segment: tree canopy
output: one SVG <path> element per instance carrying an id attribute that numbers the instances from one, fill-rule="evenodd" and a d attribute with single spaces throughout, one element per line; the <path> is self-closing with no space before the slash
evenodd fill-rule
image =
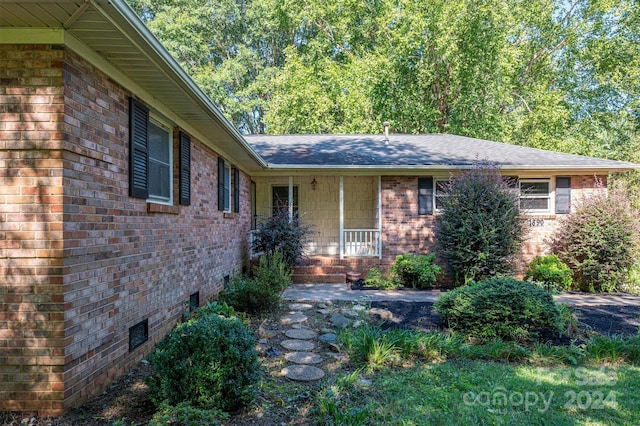
<path id="1" fill-rule="evenodd" d="M 640 8 L 635 0 L 482 0 L 345 0 L 341 1 L 243 0 L 129 0 L 131 5 L 184 68 L 243 133 L 380 133 L 383 120 L 391 122 L 391 130 L 400 133 L 452 133 L 547 149 L 640 162 Z"/>

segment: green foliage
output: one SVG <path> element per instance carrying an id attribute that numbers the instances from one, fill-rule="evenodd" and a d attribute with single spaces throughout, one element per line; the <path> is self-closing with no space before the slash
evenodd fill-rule
<path id="1" fill-rule="evenodd" d="M 374 287 L 385 290 L 390 290 L 395 289 L 403 285 L 395 279 L 392 275 L 387 273 L 383 273 L 380 269 L 376 267 L 372 267 L 367 273 L 367 277 L 364 282 L 366 286 Z"/>
<path id="2" fill-rule="evenodd" d="M 436 282 L 437 277 L 441 272 L 441 267 L 433 263 L 435 256 L 434 254 L 426 255 L 416 255 L 410 253 L 403 255 L 398 255 L 391 267 L 392 273 L 396 274 L 406 287 L 417 288 L 423 288 L 432 287 Z"/>
<path id="3" fill-rule="evenodd" d="M 280 208 L 273 215 L 259 222 L 255 231 L 252 247 L 255 252 L 271 255 L 279 251 L 287 267 L 294 266 L 303 259 L 305 247 L 309 240 L 310 235 L 314 232 L 309 224 L 304 224 L 299 216 L 295 214 L 291 218 L 287 208 Z"/>
<path id="4" fill-rule="evenodd" d="M 215 409 L 203 409 L 194 407 L 187 402 L 183 402 L 174 406 L 166 404 L 162 404 L 147 426 L 164 426 L 168 425 L 185 426 L 199 426 L 206 425 L 215 426 L 222 425 L 224 420 L 228 418 L 228 414 Z"/>
<path id="5" fill-rule="evenodd" d="M 472 169 L 462 172 L 458 177 L 452 177 L 446 187 L 447 196 L 441 197 L 441 206 L 442 212 L 437 218 L 436 232 L 438 253 L 446 261 L 454 275 L 456 283 L 465 283 L 511 272 L 514 260 L 519 253 L 525 234 L 524 225 L 520 217 L 519 204 L 519 195 L 509 186 L 496 167 L 476 163 Z"/>
<path id="6" fill-rule="evenodd" d="M 597 363 L 618 363 L 622 361 L 637 365 L 640 364 L 640 334 L 628 337 L 620 335 L 616 335 L 609 337 L 601 336 L 597 336 L 592 339 L 587 346 L 586 355 L 588 360 Z"/>
<path id="7" fill-rule="evenodd" d="M 584 201 L 575 211 L 563 220 L 552 242 L 553 251 L 572 269 L 574 282 L 577 288 L 583 291 L 598 292 L 619 291 L 628 280 L 631 269 L 638 259 L 640 235 L 640 224 L 637 211 L 633 209 L 626 195 L 617 188 L 604 189 L 596 187 L 596 192 Z"/>
<path id="8" fill-rule="evenodd" d="M 529 265 L 525 274 L 525 280 L 542 284 L 547 291 L 555 291 L 570 290 L 572 282 L 572 270 L 555 255 L 551 254 L 546 256 L 537 256 Z"/>
<path id="9" fill-rule="evenodd" d="M 485 339 L 501 338 L 508 340 L 528 340 L 536 337 L 541 330 L 558 331 L 562 325 L 560 314 L 551 294 L 530 283 L 509 278 L 494 278 L 477 284 L 461 287 L 440 295 L 433 308 L 442 315 L 442 320 L 449 328 L 474 338 Z"/>
<path id="10" fill-rule="evenodd" d="M 147 359 L 155 372 L 147 380 L 149 387 L 149 398 L 158 408 L 164 405 L 175 406 L 184 402 L 196 409 L 232 411 L 247 405 L 252 401 L 255 393 L 253 387 L 260 379 L 260 366 L 255 348 L 256 342 L 255 335 L 236 317 L 226 317 L 211 313 L 177 325 L 157 346 L 154 352 Z"/>
<path id="11" fill-rule="evenodd" d="M 219 300 L 228 304 L 238 311 L 253 314 L 270 311 L 278 307 L 281 301 L 281 293 L 291 282 L 291 272 L 287 267 L 281 253 L 275 252 L 269 255 L 265 254 L 260 257 L 259 264 L 253 268 L 253 277 L 236 277 L 230 283 L 220 294 Z"/>

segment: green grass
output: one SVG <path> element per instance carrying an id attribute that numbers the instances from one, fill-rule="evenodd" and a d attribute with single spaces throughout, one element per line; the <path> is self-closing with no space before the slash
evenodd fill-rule
<path id="1" fill-rule="evenodd" d="M 441 363 L 418 363 L 409 369 L 389 368 L 359 372 L 359 381 L 351 375 L 340 379 L 320 393 L 316 407 L 316 421 L 320 424 L 352 425 L 369 424 L 402 425 L 609 425 L 640 424 L 640 367 L 630 365 L 575 367 L 565 366 L 545 367 L 467 360 L 454 360 Z"/>

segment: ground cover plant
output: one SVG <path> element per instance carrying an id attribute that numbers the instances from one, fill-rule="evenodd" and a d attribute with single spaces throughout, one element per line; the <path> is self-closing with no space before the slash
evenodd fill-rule
<path id="1" fill-rule="evenodd" d="M 581 205 L 571 214 L 563 220 L 552 242 L 552 249 L 573 271 L 574 289 L 592 292 L 608 292 L 621 290 L 628 284 L 632 276 L 633 267 L 638 261 L 640 238 L 640 223 L 637 210 L 632 206 L 624 191 L 617 188 L 611 188 L 606 191 L 601 189 L 582 201 Z"/>
<path id="2" fill-rule="evenodd" d="M 436 234 L 438 255 L 447 263 L 457 284 L 464 284 L 500 274 L 507 274 L 513 270 L 514 260 L 520 250 L 525 234 L 525 230 L 519 207 L 519 194 L 513 186 L 514 182 L 501 176 L 499 169 L 490 165 L 478 163 L 469 170 L 461 172 L 460 176 L 452 176 L 442 189 L 445 195 L 439 198 L 441 214 L 437 216 Z"/>

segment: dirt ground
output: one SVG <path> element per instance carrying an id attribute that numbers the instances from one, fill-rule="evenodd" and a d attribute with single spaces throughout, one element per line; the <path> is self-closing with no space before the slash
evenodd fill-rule
<path id="1" fill-rule="evenodd" d="M 269 388 L 259 391 L 256 405 L 252 408 L 232 416 L 226 424 L 231 425 L 305 425 L 305 414 L 311 409 L 313 396 L 321 384 L 294 384 L 279 376 L 284 350 L 278 344 L 284 337 L 282 331 L 288 328 L 278 323 L 279 314 L 275 314 L 253 325 L 258 331 L 258 337 L 268 339 L 268 344 L 261 352 L 260 357 L 268 377 Z M 152 371 L 146 363 L 141 364 L 117 380 L 102 394 L 77 409 L 57 418 L 39 418 L 10 413 L 0 413 L 0 424 L 15 426 L 74 426 L 78 425 L 93 426 L 126 426 L 147 424 L 155 410 L 147 396 L 144 380 Z M 372 321 L 385 321 L 386 326 L 423 330 L 435 330 L 443 328 L 440 315 L 432 311 L 432 303 L 395 302 L 370 302 Z M 591 306 L 574 308 L 582 329 L 606 335 L 617 334 L 636 334 L 640 325 L 640 307 L 616 306 Z M 330 379 L 343 370 L 346 361 L 331 359 L 322 364 Z M 308 327 L 318 330 L 325 328 L 326 316 L 318 314 L 315 309 L 310 311 Z M 332 308 L 340 309 L 339 305 Z"/>

